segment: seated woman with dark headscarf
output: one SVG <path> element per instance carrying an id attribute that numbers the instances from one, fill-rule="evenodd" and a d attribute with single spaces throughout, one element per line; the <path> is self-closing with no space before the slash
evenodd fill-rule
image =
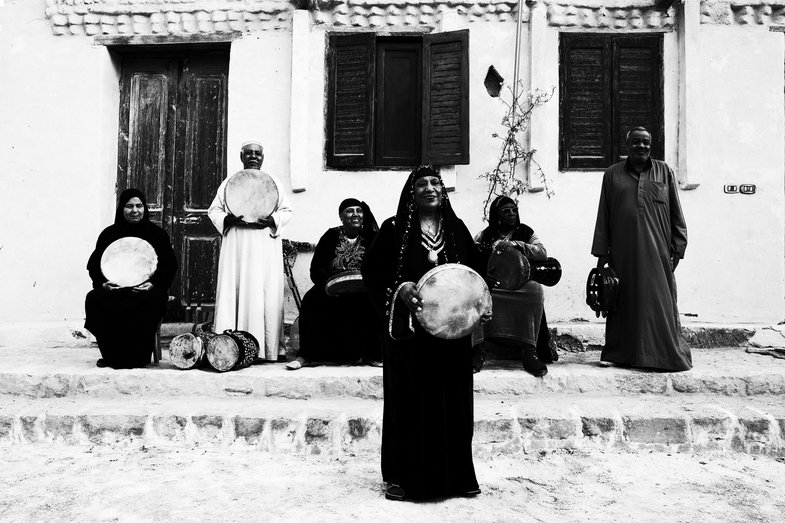
<path id="1" fill-rule="evenodd" d="M 533 280 L 528 280 L 521 289 L 493 293 L 494 321 L 477 329 L 472 337 L 475 348 L 474 363 L 475 373 L 480 370 L 485 358 L 485 340 L 522 348 L 523 367 L 534 376 L 544 376 L 547 372 L 546 362 L 550 363 L 559 358 L 552 348 L 543 306 L 543 291 L 541 285 Z M 530 226 L 521 223 L 516 202 L 507 196 L 499 196 L 492 202 L 489 212 L 489 226 L 477 235 L 475 239 L 485 261 L 484 275 L 487 270 L 487 261 L 494 250 L 516 249 L 531 261 L 545 261 L 547 257 L 546 249 Z"/>
<path id="2" fill-rule="evenodd" d="M 480 255 L 466 226 L 454 213 L 439 173 L 429 166 L 421 166 L 413 171 L 403 187 L 395 217 L 386 219 L 367 255 L 363 270 L 364 282 L 383 306 L 387 315 L 384 340 L 384 398 L 381 469 L 387 485 L 386 499 L 397 500 L 476 495 L 480 493 L 472 460 L 473 399 L 472 348 L 469 334 L 452 340 L 432 336 L 411 316 L 422 310 L 423 298 L 415 285 L 428 270 L 447 263 L 462 264 L 476 270 L 481 267 Z"/>
<path id="3" fill-rule="evenodd" d="M 368 205 L 354 198 L 349 198 L 339 204 L 339 215 L 342 225 L 328 229 L 319 241 L 315 250 L 310 269 L 310 275 L 314 285 L 303 297 L 300 315 L 300 348 L 296 359 L 286 365 L 287 369 L 294 370 L 318 362 L 331 362 L 340 363 L 361 361 L 372 366 L 381 366 L 381 339 L 379 333 L 381 324 L 358 273 L 352 274 L 345 271 L 360 271 L 366 252 L 379 229 Z M 336 276 L 330 283 L 329 295 L 327 290 L 328 278 Z"/>
<path id="4" fill-rule="evenodd" d="M 85 304 L 86 319 L 85 326 L 96 338 L 102 357 L 96 364 L 100 367 L 108 366 L 116 369 L 143 367 L 150 363 L 152 353 L 155 347 L 155 334 L 164 314 L 170 286 L 177 270 L 177 262 L 167 232 L 149 221 L 149 212 L 143 193 L 136 189 L 127 189 L 120 195 L 113 225 L 108 227 L 100 234 L 94 251 L 88 261 L 87 268 L 94 288 L 87 294 Z M 102 256 L 115 241 L 129 237 L 144 240 L 147 244 L 136 242 L 143 252 L 149 252 L 149 246 L 154 250 L 157 265 L 149 278 L 135 285 L 122 287 L 108 280 L 102 271 Z M 135 255 L 120 260 L 121 266 Z M 126 256 L 121 250 L 120 256 Z"/>

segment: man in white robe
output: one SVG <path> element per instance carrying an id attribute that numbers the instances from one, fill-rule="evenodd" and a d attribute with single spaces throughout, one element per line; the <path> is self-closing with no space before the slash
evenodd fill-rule
<path id="1" fill-rule="evenodd" d="M 284 275 L 281 233 L 291 219 L 293 212 L 281 182 L 274 176 L 270 175 L 278 190 L 278 199 L 276 209 L 269 217 L 250 224 L 231 214 L 224 201 L 224 191 L 230 176 L 222 182 L 208 211 L 211 221 L 222 236 L 218 273 L 214 330 L 220 333 L 227 329 L 243 330 L 251 333 L 260 343 L 260 358 L 270 361 L 285 361 L 285 348 L 283 344 L 283 319 Z M 245 169 L 260 169 L 264 158 L 261 142 L 253 141 L 242 144 L 240 157 Z"/>

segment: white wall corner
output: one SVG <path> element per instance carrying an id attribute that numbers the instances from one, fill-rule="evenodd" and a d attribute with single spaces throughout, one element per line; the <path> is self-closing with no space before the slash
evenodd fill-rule
<path id="1" fill-rule="evenodd" d="M 679 39 L 679 86 L 678 158 L 677 179 L 681 190 L 694 190 L 701 184 L 700 121 L 700 57 L 699 42 L 700 20 L 700 0 L 685 0 L 679 7 L 678 33 Z"/>
<path id="2" fill-rule="evenodd" d="M 459 30 L 468 28 L 468 19 L 456 11 L 454 10 L 445 10 L 440 13 L 439 22 L 439 32 L 443 32 Z"/>
<path id="3" fill-rule="evenodd" d="M 309 48 L 310 16 L 308 10 L 295 10 L 292 18 L 291 89 L 289 153 L 290 175 L 290 181 L 293 192 L 301 192 L 306 190 L 308 185 L 308 159 L 310 155 L 309 111 L 310 61 Z"/>

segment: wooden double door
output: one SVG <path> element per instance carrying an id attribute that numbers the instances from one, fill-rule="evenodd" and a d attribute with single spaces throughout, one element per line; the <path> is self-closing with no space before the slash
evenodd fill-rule
<path id="1" fill-rule="evenodd" d="M 146 50 L 121 53 L 120 118 L 118 152 L 117 193 L 129 187 L 139 188 L 146 196 L 152 221 L 164 228 L 170 235 L 180 266 L 170 291 L 170 302 L 165 320 L 174 321 L 185 319 L 185 307 L 199 303 L 206 309 L 214 308 L 220 237 L 207 216 L 207 210 L 226 172 L 227 85 L 229 56 L 228 48 L 217 48 L 165 51 Z"/>

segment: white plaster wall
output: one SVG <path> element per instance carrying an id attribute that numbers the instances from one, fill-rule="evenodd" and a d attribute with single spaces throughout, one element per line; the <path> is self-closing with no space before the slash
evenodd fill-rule
<path id="1" fill-rule="evenodd" d="M 702 105 L 700 109 L 703 155 L 701 185 L 697 190 L 681 193 L 689 230 L 689 243 L 685 260 L 678 270 L 681 311 L 698 313 L 700 320 L 711 321 L 768 322 L 782 321 L 785 316 L 785 272 L 783 266 L 785 214 L 783 175 L 784 114 L 783 99 L 783 34 L 770 32 L 764 27 L 728 27 L 702 24 L 700 35 Z M 723 184 L 755 183 L 758 187 L 755 195 L 723 194 Z"/>
<path id="2" fill-rule="evenodd" d="M 0 234 L 0 322 L 80 320 L 83 316 L 84 295 L 90 287 L 85 265 L 98 233 L 111 219 L 114 203 L 114 181 L 116 164 L 117 108 L 117 73 L 105 48 L 92 45 L 92 38 L 55 38 L 44 15 L 45 1 L 7 2 L 0 10 L 0 153 L 0 173 L 3 189 L 0 193 L 0 204 L 5 218 Z"/>
<path id="3" fill-rule="evenodd" d="M 44 0 L 6 4 L 0 11 L 0 115 L 0 176 L 4 183 L 0 203 L 8 218 L 0 231 L 0 295 L 13 298 L 0 301 L 0 322 L 81 320 L 89 281 L 84 266 L 99 231 L 111 220 L 115 197 L 118 71 L 107 50 L 85 37 L 54 37 L 44 17 Z M 782 319 L 785 284 L 785 200 L 783 138 L 783 36 L 759 27 L 701 25 L 701 101 L 700 114 L 704 155 L 702 185 L 694 191 L 680 193 L 690 233 L 687 257 L 677 271 L 681 310 L 707 322 L 774 322 Z M 338 225 L 337 204 L 349 195 L 369 202 L 380 222 L 393 213 L 407 170 L 357 172 L 324 169 L 325 33 L 323 26 L 309 27 L 305 55 L 292 57 L 290 32 L 249 33 L 231 44 L 228 119 L 228 173 L 240 170 L 239 145 L 248 138 L 259 138 L 265 145 L 265 170 L 277 175 L 290 190 L 289 153 L 306 156 L 305 192 L 289 193 L 296 214 L 284 237 L 315 243 L 327 227 Z M 585 274 L 595 262 L 589 253 L 602 172 L 558 172 L 558 30 L 549 27 L 535 49 L 544 54 L 546 67 L 536 88 L 557 88 L 554 98 L 541 110 L 548 128 L 537 155 L 556 194 L 550 199 L 542 192 L 521 196 L 522 219 L 536 230 L 551 254 L 561 260 L 565 274 L 560 284 L 545 291 L 550 322 L 595 318 L 584 302 Z M 510 84 L 513 74 L 514 24 L 470 23 L 471 165 L 457 166 L 456 189 L 450 195 L 457 212 L 474 234 L 482 228 L 481 209 L 487 184 L 477 177 L 494 166 L 500 143 L 491 133 L 502 131 L 503 106 L 486 94 L 483 81 L 489 65 L 494 65 Z M 678 166 L 678 41 L 675 33 L 665 34 L 665 103 L 666 161 Z M 290 103 L 307 103 L 309 121 L 302 139 L 290 140 Z M 309 85 L 291 85 L 291 60 L 307 62 Z M 757 183 L 755 196 L 723 195 L 722 184 Z M 294 268 L 302 294 L 311 286 L 308 276 L 309 255 L 303 255 Z M 527 59 L 521 63 L 521 79 L 528 81 Z M 297 315 L 290 301 L 286 317 Z M 522 50 L 529 46 L 524 32 Z"/>

